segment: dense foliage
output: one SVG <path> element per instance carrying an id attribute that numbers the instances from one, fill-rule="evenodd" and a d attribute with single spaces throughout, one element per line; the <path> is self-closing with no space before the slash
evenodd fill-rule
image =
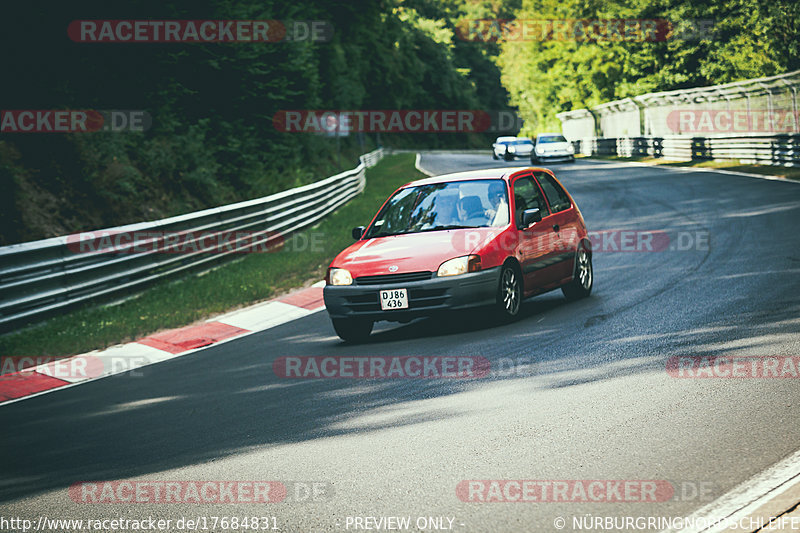
<path id="1" fill-rule="evenodd" d="M 514 17 L 526 20 L 549 19 L 577 19 L 600 20 L 635 19 L 667 21 L 671 31 L 654 41 L 632 39 L 627 41 L 607 39 L 585 40 L 508 40 L 503 43 L 499 61 L 503 71 L 502 82 L 511 94 L 512 103 L 518 105 L 530 128 L 560 129 L 555 112 L 588 107 L 604 102 L 650 92 L 711 85 L 779 74 L 800 68 L 800 4 L 794 0 L 718 0 L 710 2 L 698 2 L 690 0 L 525 0 Z"/>

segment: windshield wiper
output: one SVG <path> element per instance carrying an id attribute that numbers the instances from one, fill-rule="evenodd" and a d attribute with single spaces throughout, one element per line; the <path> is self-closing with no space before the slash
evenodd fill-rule
<path id="1" fill-rule="evenodd" d="M 486 226 L 464 225 L 442 225 L 424 229 L 409 231 L 402 231 L 387 233 L 380 233 L 369 235 L 365 238 L 377 238 L 390 236 L 403 235 L 424 232 L 456 229 L 488 227 Z"/>
<path id="2" fill-rule="evenodd" d="M 380 233 L 368 235 L 365 237 L 369 239 L 373 238 L 377 238 L 389 236 L 394 236 L 406 233 L 404 232 L 391 232 L 387 233 Z"/>
<path id="3" fill-rule="evenodd" d="M 475 228 L 483 227 L 484 226 L 468 225 L 439 225 L 441 226 L 436 226 L 422 230 L 420 231 L 427 231 L 448 230 L 452 229 Z"/>

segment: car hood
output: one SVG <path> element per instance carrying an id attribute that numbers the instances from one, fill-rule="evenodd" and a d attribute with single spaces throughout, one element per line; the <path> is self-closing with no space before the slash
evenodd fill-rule
<path id="1" fill-rule="evenodd" d="M 338 255 L 330 266 L 348 269 L 354 277 L 395 273 L 427 271 L 435 272 L 444 261 L 468 254 L 501 232 L 504 228 L 468 228 L 464 229 L 435 231 L 375 238 L 356 242 Z M 397 266 L 395 272 L 390 272 L 389 267 Z"/>

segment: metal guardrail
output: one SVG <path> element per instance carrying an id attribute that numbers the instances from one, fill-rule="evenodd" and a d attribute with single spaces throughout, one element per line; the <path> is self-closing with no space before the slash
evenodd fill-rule
<path id="1" fill-rule="evenodd" d="M 735 159 L 748 164 L 758 164 L 792 166 L 800 166 L 800 134 L 777 134 L 767 135 L 700 137 L 675 136 L 663 137 L 651 137 L 590 138 L 573 141 L 576 152 L 588 155 L 613 155 L 625 157 L 646 156 L 679 160 L 696 160 Z"/>
<path id="2" fill-rule="evenodd" d="M 177 254 L 160 253 L 158 246 L 150 246 L 150 252 L 125 252 L 81 253 L 75 250 L 75 236 L 63 236 L 43 240 L 0 247 L 0 329 L 6 330 L 20 323 L 90 299 L 106 296 L 143 285 L 149 282 L 196 268 L 207 268 L 237 252 L 235 239 L 231 241 L 231 250 L 210 253 L 202 251 Z M 155 221 L 133 224 L 85 233 L 133 233 L 154 232 L 153 242 L 163 239 L 164 234 L 188 235 L 188 243 L 199 241 L 204 234 L 246 232 L 248 246 L 269 246 L 293 232 L 310 226 L 363 191 L 366 183 L 365 170 L 375 165 L 383 156 L 383 148 L 361 156 L 358 167 L 314 183 L 260 198 Z"/>

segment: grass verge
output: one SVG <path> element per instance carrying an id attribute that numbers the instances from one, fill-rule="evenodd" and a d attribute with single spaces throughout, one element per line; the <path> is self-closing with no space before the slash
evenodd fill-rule
<path id="1" fill-rule="evenodd" d="M 220 313 L 273 298 L 290 290 L 322 279 L 329 263 L 338 252 L 353 242 L 350 229 L 369 221 L 383 201 L 400 185 L 424 176 L 414 168 L 415 154 L 402 154 L 387 157 L 372 169 L 367 170 L 367 184 L 365 192 L 321 221 L 317 226 L 294 235 L 281 250 L 273 253 L 253 254 L 210 271 L 176 280 L 157 283 L 146 290 L 118 303 L 79 309 L 53 318 L 46 322 L 0 336 L 0 354 L 7 356 L 63 356 L 85 352 L 136 339 L 160 330 L 184 326 Z"/>
<path id="2" fill-rule="evenodd" d="M 666 166 L 710 168 L 757 174 L 796 180 L 800 180 L 800 168 L 778 166 L 747 164 L 743 164 L 738 160 L 713 160 L 691 161 L 680 161 L 649 157 L 631 157 L 609 156 L 594 155 L 586 158 L 614 161 L 620 161 L 639 162 L 651 165 Z"/>

